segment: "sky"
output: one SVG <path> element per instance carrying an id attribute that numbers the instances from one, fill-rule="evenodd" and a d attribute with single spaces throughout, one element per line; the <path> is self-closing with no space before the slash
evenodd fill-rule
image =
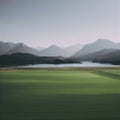
<path id="1" fill-rule="evenodd" d="M 99 38 L 104 39 L 108 39 L 112 40 L 116 42 L 120 42 L 120 0 L 0 0 L 0 41 L 17 43 L 18 42 L 22 42 L 30 46 L 35 47 L 42 46 L 40 47 L 45 47 L 54 44 L 61 46 L 67 46 L 75 44 L 84 44 L 92 42 Z"/>

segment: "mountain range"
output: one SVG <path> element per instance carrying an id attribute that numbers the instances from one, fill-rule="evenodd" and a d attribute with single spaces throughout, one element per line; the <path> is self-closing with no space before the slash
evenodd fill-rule
<path id="1" fill-rule="evenodd" d="M 47 48 L 43 48 L 40 50 L 30 47 L 22 43 L 18 43 L 4 42 L 0 41 L 0 55 L 11 55 L 17 53 L 24 53 L 31 54 L 42 57 L 64 57 L 68 59 L 66 60 L 85 61 L 98 61 L 102 62 L 109 58 L 110 60 L 113 60 L 113 56 L 114 57 L 119 60 L 120 56 L 120 43 L 116 43 L 112 41 L 104 39 L 99 39 L 94 42 L 89 44 L 84 45 L 77 44 L 72 46 L 64 47 L 60 47 L 56 45 L 52 45 Z M 113 63 L 111 61 L 109 62 Z M 120 61 L 116 62 L 119 63 L 119 62 Z M 114 56 L 115 55 L 117 56 Z"/>
<path id="2" fill-rule="evenodd" d="M 27 53 L 36 55 L 41 56 L 58 56 L 69 57 L 75 53 L 76 51 L 80 49 L 82 45 L 77 44 L 77 45 L 70 46 L 63 48 L 56 45 L 52 45 L 47 48 L 39 47 L 35 48 L 37 49 L 28 46 L 22 43 L 18 43 L 14 44 L 16 43 L 4 42 L 0 41 L 0 55 L 10 54 L 8 55 L 15 53 Z"/>

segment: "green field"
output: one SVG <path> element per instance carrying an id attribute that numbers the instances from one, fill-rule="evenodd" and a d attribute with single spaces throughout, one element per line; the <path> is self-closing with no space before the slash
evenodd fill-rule
<path id="1" fill-rule="evenodd" d="M 52 69 L 50 70 L 19 70 L 15 69 L 11 70 L 0 70 L 0 120 L 120 120 L 120 69 L 101 69 L 75 70 L 70 69 L 65 70 L 61 69 L 57 70 Z"/>

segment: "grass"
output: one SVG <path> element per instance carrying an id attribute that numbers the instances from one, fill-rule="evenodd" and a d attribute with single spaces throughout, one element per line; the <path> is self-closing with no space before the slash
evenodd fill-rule
<path id="1" fill-rule="evenodd" d="M 68 69 L 62 70 L 64 69 L 54 70 L 56 69 L 48 70 L 47 69 L 41 70 L 28 70 L 30 69 L 24 70 L 9 69 L 7 70 L 0 70 L 0 116 L 0 120 L 119 120 L 120 118 L 120 69 L 83 69 L 79 70 Z"/>

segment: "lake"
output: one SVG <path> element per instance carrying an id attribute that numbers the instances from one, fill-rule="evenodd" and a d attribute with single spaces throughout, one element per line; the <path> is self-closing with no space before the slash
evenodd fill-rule
<path id="1" fill-rule="evenodd" d="M 81 64 L 79 63 L 65 64 L 38 64 L 32 65 L 20 66 L 17 67 L 21 68 L 64 68 L 67 67 L 65 68 L 71 67 L 69 68 L 74 67 L 72 68 L 76 67 L 80 68 L 81 67 L 120 67 L 120 65 L 105 64 L 101 63 L 93 63 L 89 61 L 85 61 L 87 62 L 82 62 Z"/>

